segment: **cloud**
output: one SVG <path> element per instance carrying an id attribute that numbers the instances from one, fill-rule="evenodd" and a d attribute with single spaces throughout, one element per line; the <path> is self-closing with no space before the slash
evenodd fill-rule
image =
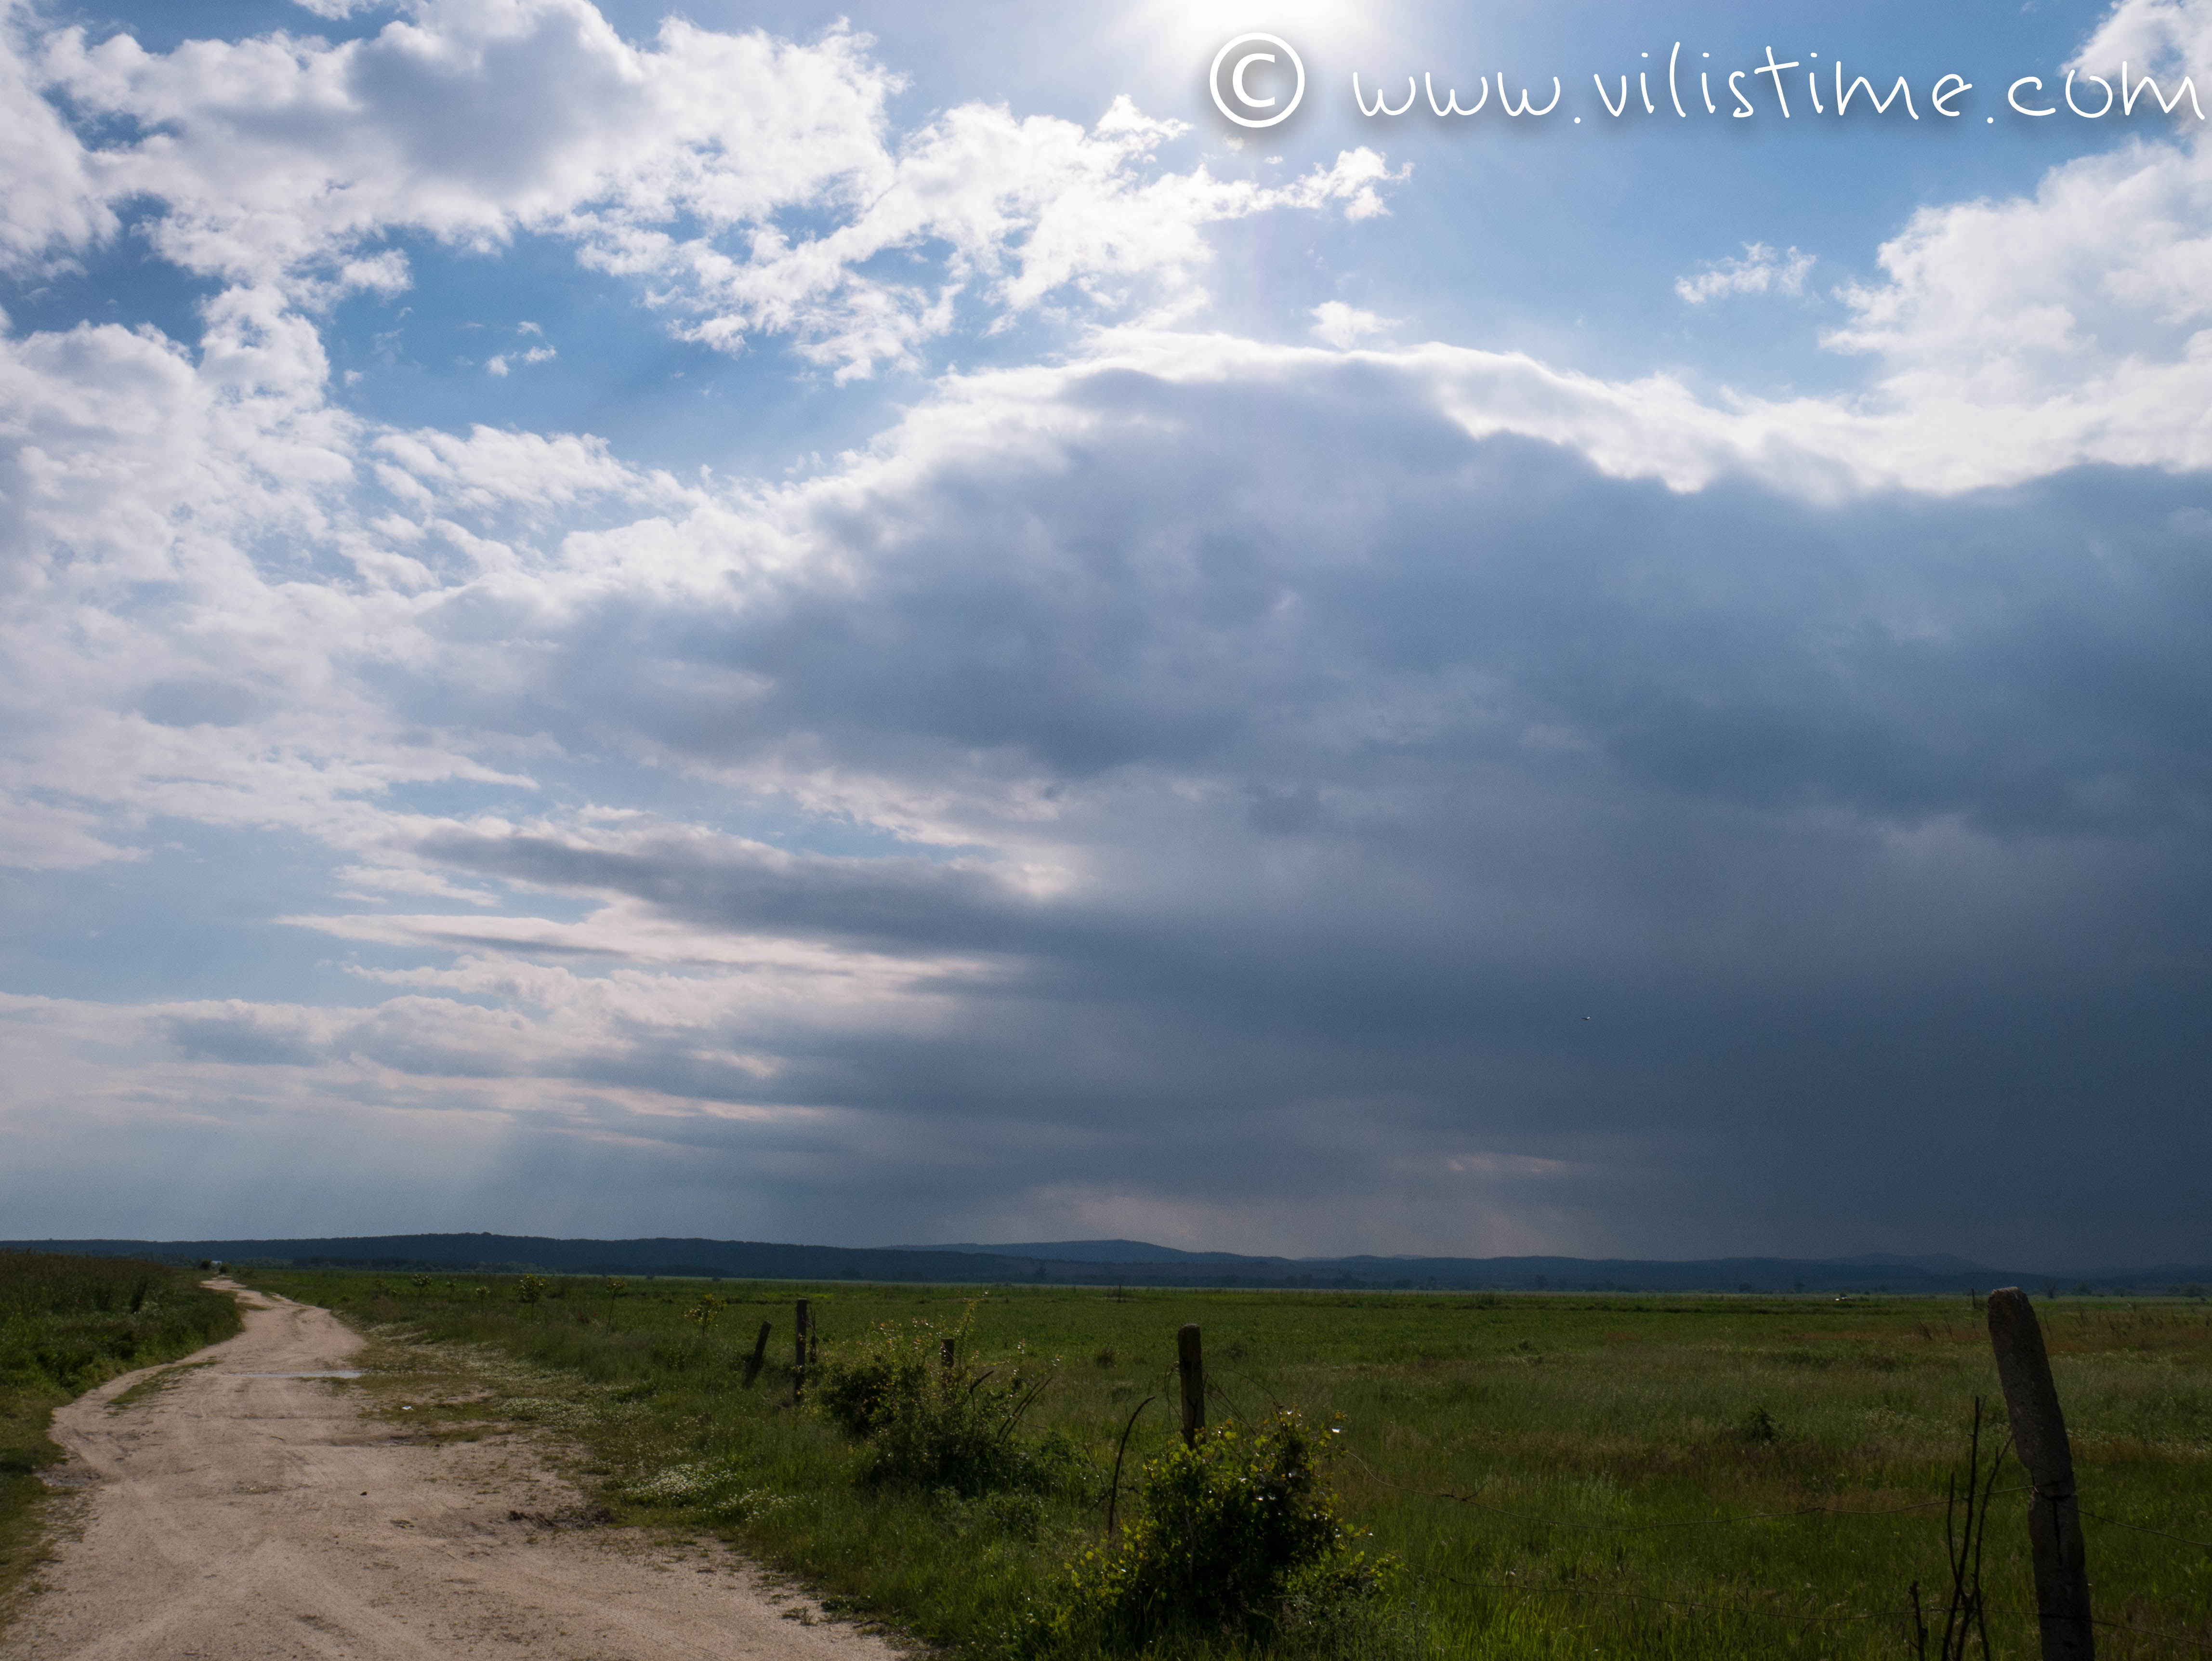
<path id="1" fill-rule="evenodd" d="M 2081 73 L 2117 78 L 2116 64 L 2129 63 L 2136 78 L 2153 72 L 2190 79 L 2212 62 L 2212 12 L 2187 0 L 2118 0 L 2065 67 Z M 2184 102 L 2172 106 L 2178 121 L 2186 108 L 2202 120 L 2203 104 Z M 2163 103 L 2178 96 L 2178 88 L 2171 79 L 2158 95 Z M 2093 106 L 2097 95 L 2088 94 Z"/>
<path id="2" fill-rule="evenodd" d="M 336 1101 L 400 1127 L 460 1116 L 510 1126 L 554 1159 L 599 1147 L 726 1171 L 801 1143 L 782 1188 L 864 1203 L 890 1234 L 994 1197 L 1017 1215 L 1242 1216 L 1255 1183 L 1346 1245 L 1612 1245 L 1696 1194 L 1717 1250 L 1731 1229 L 1784 1226 L 1712 1183 L 1804 1157 L 1806 1115 L 1834 1114 L 1866 1143 L 1928 1134 L 1925 1091 L 1956 1092 L 1938 1133 L 1975 1141 L 2002 1098 L 2034 1140 L 2080 1105 L 2068 1080 L 2095 1063 L 2104 1089 L 2178 1101 L 2188 1049 L 2168 1036 L 2128 1056 L 2068 1048 L 2064 1030 L 2123 1031 L 2146 939 L 2184 955 L 2204 919 L 2192 851 L 2211 778 L 2199 652 L 2211 597 L 2191 559 L 2194 485 L 2094 470 L 2029 488 L 1808 500 L 1749 449 L 1715 451 L 1697 487 L 1605 463 L 1603 428 L 1533 435 L 1540 388 L 1575 420 L 1619 396 L 1617 442 L 1641 446 L 1665 424 L 1635 397 L 1559 377 L 1524 361 L 1438 349 L 1355 354 L 1139 332 L 1092 358 L 951 379 L 866 451 L 803 483 L 710 496 L 623 467 L 604 446 L 484 431 L 360 435 L 428 495 L 413 524 L 476 525 L 481 546 L 415 593 L 328 584 L 295 625 L 329 684 L 235 697 L 221 684 L 166 678 L 140 694 L 167 720 L 132 728 L 140 775 L 55 754 L 24 782 L 137 810 L 292 823 L 346 853 L 345 880 L 394 897 L 446 893 L 454 912 L 293 915 L 294 930 L 400 958 L 365 969 L 378 995 L 342 1008 L 241 1001 L 107 1013 L 67 1004 L 40 1014 L 38 1056 L 68 1029 L 125 1056 L 159 1116 Z M 606 813 L 545 787 L 587 757 L 844 823 L 878 839 L 857 853 L 781 848 L 665 812 Z M 479 768 L 530 753 L 544 812 L 533 819 L 465 817 L 408 806 L 406 716 L 434 709 L 445 744 Z M 2079 1177 L 2118 1192 L 2143 1143 L 2195 1135 L 2162 1109 L 2110 1128 Z M 1900 1092 L 1887 1034 L 1923 1032 L 1922 1083 Z M 1380 1240 L 1346 1196 L 1400 1196 Z M 1243 1244 L 1291 1244 L 1287 1225 L 1248 1216 Z M 1837 1224 L 1801 1218 L 1791 1238 L 1823 1249 Z M 329 535 L 367 535 L 328 496 Z"/>
<path id="3" fill-rule="evenodd" d="M 85 247 L 114 234 L 113 202 L 159 204 L 141 226 L 160 253 L 188 271 L 323 305 L 350 288 L 393 292 L 410 280 L 404 255 L 379 242 L 408 230 L 489 252 L 525 231 L 566 239 L 586 265 L 639 279 L 683 337 L 733 351 L 760 333 L 791 337 L 805 356 L 848 378 L 918 363 L 916 350 L 969 306 L 1001 322 L 1052 302 L 1171 314 L 1199 301 L 1208 224 L 1272 210 L 1339 208 L 1353 219 L 1379 216 L 1390 172 L 1364 148 L 1279 187 L 1159 169 L 1156 152 L 1185 130 L 1118 99 L 1091 127 L 975 103 L 952 107 L 902 137 L 890 133 L 886 101 L 902 83 L 868 56 L 869 40 L 840 26 L 808 45 L 666 20 L 648 46 L 625 42 L 588 0 L 538 0 L 499 7 L 422 0 L 371 37 L 334 44 L 283 33 L 149 52 L 123 33 L 94 43 L 81 27 L 34 39 L 14 28 L 4 67 L 21 92 L 0 149 L 21 163 L 7 188 L 8 258 L 21 260 Z M 70 132 L 38 87 L 129 137 L 88 143 Z"/>
<path id="4" fill-rule="evenodd" d="M 2176 141 L 2136 142 L 2051 167 L 2031 195 L 1923 207 L 1878 252 L 1886 281 L 1844 289 L 1851 319 L 1823 338 L 1831 350 L 1869 355 L 1877 364 L 1867 407 L 1916 415 L 1922 432 L 1949 451 L 1942 472 L 2018 479 L 2081 460 L 2194 469 L 2212 461 L 2201 411 L 2212 391 L 2212 147 L 2196 131 Z M 2140 25 L 2143 11 L 2122 6 L 2106 31 Z M 2000 445 L 2014 450 L 2009 468 L 1999 458 Z M 1960 436 L 1947 443 L 1936 436 L 1948 427 Z"/>
<path id="5" fill-rule="evenodd" d="M 484 366 L 488 373 L 498 378 L 504 378 L 509 374 L 511 363 L 517 363 L 526 366 L 553 360 L 557 355 L 554 349 L 548 347 L 536 347 L 514 355 L 499 354 L 487 360 Z"/>
<path id="6" fill-rule="evenodd" d="M 1326 301 L 1312 309 L 1311 314 L 1316 319 L 1310 333 L 1324 344 L 1342 350 L 1349 350 L 1365 336 L 1385 332 L 1396 326 L 1398 319 L 1387 319 L 1340 301 Z"/>
<path id="7" fill-rule="evenodd" d="M 1699 306 L 1717 298 L 1773 292 L 1795 296 L 1802 295 L 1805 281 L 1816 260 L 1815 256 L 1802 253 L 1794 246 L 1780 253 L 1765 243 L 1746 243 L 1744 256 L 1716 261 L 1692 275 L 1677 278 L 1674 289 L 1686 303 Z"/>
<path id="8" fill-rule="evenodd" d="M 137 45 L 44 36 L 40 74 L 122 125 L 22 153 L 26 271 L 114 234 L 82 204 L 145 198 L 155 246 L 213 283 L 194 343 L 108 325 L 0 339 L 0 854 L 46 881 L 191 889 L 171 832 L 213 826 L 313 874 L 234 926 L 289 983 L 265 996 L 5 998 L 14 1208 L 100 1141 L 137 1162 L 100 1191 L 155 1204 L 190 1148 L 337 1164 L 392 1226 L 494 1194 L 653 1192 L 711 1232 L 815 1233 L 858 1214 L 889 1239 L 1012 1216 L 1284 1248 L 1846 1250 L 1923 1230 L 1971 1163 L 2002 1193 L 1940 1244 L 1987 1252 L 2201 1252 L 2200 1208 L 2142 1202 L 2200 1167 L 2207 745 L 2199 149 L 2144 143 L 2054 169 L 2032 196 L 1929 209 L 1902 229 L 1831 340 L 1871 366 L 1851 395 L 1781 399 L 1576 373 L 1525 353 L 1371 343 L 1383 319 L 1334 301 L 1312 313 L 1317 345 L 1246 340 L 1190 320 L 1213 225 L 1262 210 L 1377 211 L 1393 173 L 1368 151 L 1266 188 L 1162 165 L 1173 127 L 1119 103 L 1091 126 L 967 104 L 892 134 L 890 76 L 850 33 L 804 45 L 670 26 L 640 46 L 585 7 L 416 8 L 365 40 Z M 589 434 L 380 423 L 327 399 L 334 293 L 415 280 L 386 236 L 406 229 L 487 249 L 536 230 L 651 284 L 682 332 L 781 333 L 799 362 L 853 374 L 913 359 L 933 333 L 1066 307 L 1119 324 L 1060 335 L 1051 359 L 939 375 L 875 437 L 785 483 L 678 478 Z M 1699 293 L 1786 291 L 1797 256 L 1753 246 Z M 2038 1195 L 2062 1170 L 2081 1225 L 2061 1242 Z M 635 1202 L 582 1198 L 577 1226 L 634 1230 Z"/>
<path id="9" fill-rule="evenodd" d="M 719 934 L 843 940 L 872 950 L 895 952 L 913 947 L 987 949 L 1022 935 L 1035 898 L 1023 893 L 1016 873 L 975 862 L 890 855 L 862 858 L 794 855 L 753 842 L 675 832 L 670 827 L 632 828 L 592 833 L 454 827 L 431 831 L 414 849 L 434 865 L 558 889 L 632 897 L 653 909 Z"/>
<path id="10" fill-rule="evenodd" d="M 8 181 L 0 187 L 0 271 L 20 273 L 35 270 L 116 233 L 119 222 L 94 177 L 83 149 L 54 107 L 40 96 L 24 46 L 33 27 L 29 7 L 18 0 L 0 5 L 0 179 Z"/>

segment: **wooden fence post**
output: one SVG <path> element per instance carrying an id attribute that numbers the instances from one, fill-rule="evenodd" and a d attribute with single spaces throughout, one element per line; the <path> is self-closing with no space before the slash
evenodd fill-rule
<path id="1" fill-rule="evenodd" d="M 764 1364 L 766 1354 L 771 1334 L 771 1323 L 764 1320 L 760 1326 L 755 1347 L 746 1364 L 743 1382 L 743 1388 L 750 1389 L 754 1384 Z"/>
<path id="2" fill-rule="evenodd" d="M 2084 1548 L 2069 1445 L 2039 1323 L 2027 1296 L 2014 1287 L 1992 1292 L 1986 1300 L 1989 1328 L 2015 1447 L 2033 1483 L 2029 1526 L 2043 1661 L 2092 1661 L 2094 1637 Z"/>
<path id="3" fill-rule="evenodd" d="M 1205 1423 L 1205 1388 L 1200 1325 L 1193 1322 L 1179 1329 L 1177 1348 L 1181 1389 L 1182 1432 L 1187 1446 L 1194 1445 L 1195 1437 Z"/>
<path id="4" fill-rule="evenodd" d="M 809 1300 L 802 1298 L 796 1300 L 793 1378 L 793 1390 L 794 1405 L 802 1398 L 810 1358 L 811 1326 Z"/>

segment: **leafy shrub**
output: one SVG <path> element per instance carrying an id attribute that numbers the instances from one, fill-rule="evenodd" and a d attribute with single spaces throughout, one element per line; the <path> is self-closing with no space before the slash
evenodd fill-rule
<path id="1" fill-rule="evenodd" d="M 978 1367 L 965 1354 L 966 1319 L 951 1335 L 942 1335 L 924 1320 L 902 1329 L 885 1324 L 862 1348 L 824 1360 L 817 1401 L 825 1415 L 870 1446 L 864 1477 L 870 1482 L 951 1491 L 965 1498 L 998 1490 L 1053 1491 L 1084 1488 L 1090 1475 L 1087 1463 L 1073 1444 L 1057 1433 L 1033 1444 L 1016 1435 L 1022 1416 L 1054 1376 L 1054 1367 Z M 943 1360 L 941 1342 L 950 1335 L 956 1357 L 949 1366 Z"/>
<path id="2" fill-rule="evenodd" d="M 685 1311 L 684 1319 L 697 1327 L 703 1341 L 726 1301 L 713 1293 L 702 1293 L 699 1302 Z"/>
<path id="3" fill-rule="evenodd" d="M 1054 1605 L 1033 1612 L 1014 1647 L 1032 1657 L 1096 1649 L 1141 1649 L 1178 1636 L 1237 1644 L 1319 1634 L 1361 1624 L 1379 1602 L 1395 1565 L 1355 1552 L 1324 1476 L 1330 1438 L 1310 1427 L 1294 1409 L 1283 1409 L 1254 1428 L 1230 1421 L 1146 1463 L 1135 1517 L 1115 1545 L 1086 1550 L 1072 1562 Z"/>

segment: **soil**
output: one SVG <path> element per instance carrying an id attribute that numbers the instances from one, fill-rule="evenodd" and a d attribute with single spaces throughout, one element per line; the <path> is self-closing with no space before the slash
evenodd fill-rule
<path id="1" fill-rule="evenodd" d="M 52 1435 L 70 1455 L 49 1480 L 66 1489 L 64 1537 L 0 1651 L 31 1661 L 413 1661 L 483 1656 L 554 1661 L 891 1661 L 896 1652 L 879 1637 L 835 1621 L 724 1547 L 611 1527 L 555 1466 L 539 1437 L 518 1433 L 462 1442 L 419 1435 L 337 1377 L 357 1365 L 364 1341 L 325 1311 L 216 1281 L 246 1308 L 244 1332 L 180 1364 L 115 1379 L 56 1413 Z"/>

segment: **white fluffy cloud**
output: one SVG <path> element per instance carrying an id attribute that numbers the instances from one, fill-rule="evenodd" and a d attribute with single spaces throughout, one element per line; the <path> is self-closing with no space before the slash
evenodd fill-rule
<path id="1" fill-rule="evenodd" d="M 2066 66 L 2081 73 L 2116 77 L 2118 64 L 2129 62 L 2136 76 L 2155 72 L 2172 77 L 2194 76 L 2200 82 L 2212 71 L 2212 12 L 2196 0 L 2116 0 L 2108 14 Z M 2169 100 L 2174 95 L 2176 83 L 2170 78 L 2163 90 Z"/>
<path id="2" fill-rule="evenodd" d="M 40 96 L 29 56 L 35 21 L 27 0 L 7 0 L 0 8 L 0 177 L 4 211 L 0 211 L 0 271 L 20 271 L 115 233 L 115 215 L 102 198 L 83 147 L 54 107 Z"/>
<path id="3" fill-rule="evenodd" d="M 2169 137 L 2136 140 L 2052 167 L 2032 195 L 1924 207 L 1878 253 L 1887 281 L 1845 290 L 1851 319 L 1825 338 L 1832 350 L 1869 355 L 1880 367 L 1861 409 L 1929 451 L 1922 466 L 1900 470 L 1905 481 L 1948 489 L 2020 479 L 2082 462 L 2191 469 L 2212 462 L 2212 135 L 2182 104 Z M 2212 9 L 2187 0 L 2120 0 L 2068 67 L 2117 78 L 2121 63 L 2164 74 L 2169 98 L 2187 70 L 2203 81 L 2212 64 Z"/>
<path id="4" fill-rule="evenodd" d="M 26 13 L 13 13 L 0 79 L 0 155 L 9 158 L 0 254 L 17 262 L 82 246 L 113 231 L 112 203 L 157 203 L 144 227 L 160 252 L 186 269 L 244 285 L 277 286 L 310 303 L 356 287 L 392 290 L 407 282 L 405 259 L 381 240 L 407 231 L 488 251 L 526 231 L 566 238 L 589 265 L 647 281 L 684 334 L 732 350 L 761 332 L 792 336 L 806 355 L 848 377 L 913 361 L 918 344 L 945 331 L 963 301 L 1007 318 L 1062 295 L 1106 307 L 1178 307 L 1195 300 L 1207 224 L 1276 209 L 1338 206 L 1355 219 L 1382 212 L 1382 159 L 1364 149 L 1276 187 L 1159 169 L 1156 150 L 1185 129 L 1118 100 L 1093 126 L 966 104 L 900 137 L 890 132 L 884 103 L 899 82 L 868 56 L 866 38 L 839 27 L 809 46 L 667 20 L 647 46 L 623 40 L 589 0 L 420 0 L 373 37 L 337 44 L 280 33 L 243 41 L 195 40 L 156 54 L 120 33 L 94 43 L 80 27 L 32 40 Z M 33 88 L 50 88 L 86 116 L 135 126 L 137 137 L 82 143 Z M 903 274 L 875 268 L 885 255 L 908 255 Z"/>
<path id="5" fill-rule="evenodd" d="M 1349 348 L 1365 337 L 1386 333 L 1399 325 L 1401 319 L 1384 318 L 1375 313 L 1350 306 L 1346 302 L 1330 301 L 1316 307 L 1310 314 L 1315 319 L 1310 332 L 1324 344 L 1341 349 Z"/>
<path id="6" fill-rule="evenodd" d="M 1676 294 L 1687 303 L 1700 305 L 1721 297 L 1775 292 L 1794 296 L 1801 295 L 1816 258 L 1792 247 L 1780 252 L 1763 243 L 1746 243 L 1744 256 L 1729 258 L 1714 263 L 1689 276 L 1678 278 L 1674 285 Z"/>

